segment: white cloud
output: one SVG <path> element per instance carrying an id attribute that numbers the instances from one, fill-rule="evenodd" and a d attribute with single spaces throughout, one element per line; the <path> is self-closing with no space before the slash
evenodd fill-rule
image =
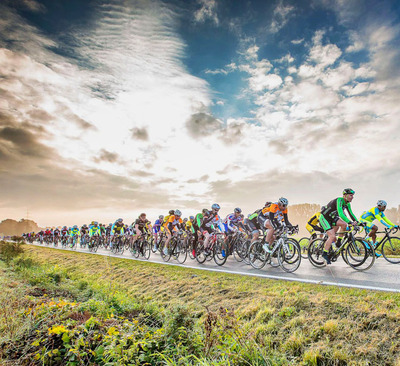
<path id="1" fill-rule="evenodd" d="M 292 40 L 291 43 L 295 45 L 298 45 L 304 42 L 304 38 L 302 38 L 300 39 Z"/>
<path id="2" fill-rule="evenodd" d="M 194 13 L 194 17 L 197 22 L 201 22 L 204 23 L 207 19 L 211 20 L 215 25 L 219 25 L 219 21 L 217 13 L 217 1 L 215 0 L 197 0 L 198 4 L 202 7 Z"/>
<path id="3" fill-rule="evenodd" d="M 289 20 L 294 14 L 295 7 L 291 5 L 284 5 L 283 0 L 280 0 L 276 7 L 275 8 L 273 14 L 273 18 L 269 29 L 271 33 L 276 33 L 281 29 L 287 24 Z"/>

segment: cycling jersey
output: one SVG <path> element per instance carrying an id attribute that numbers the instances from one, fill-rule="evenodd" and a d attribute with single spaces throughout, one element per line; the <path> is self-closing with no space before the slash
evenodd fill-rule
<path id="1" fill-rule="evenodd" d="M 321 216 L 327 220 L 336 223 L 338 218 L 339 218 L 348 223 L 352 222 L 347 218 L 344 212 L 346 209 L 352 221 L 357 221 L 357 220 L 351 209 L 350 202 L 346 202 L 343 197 L 338 197 L 338 198 L 330 201 L 326 206 L 322 207 L 320 219 L 321 222 Z"/>
<path id="2" fill-rule="evenodd" d="M 359 221 L 364 222 L 368 224 L 372 224 L 373 220 L 378 220 L 380 223 L 389 228 L 396 226 L 385 216 L 384 211 L 380 211 L 378 207 L 374 207 L 367 211 L 365 211 L 361 216 Z"/>
<path id="3" fill-rule="evenodd" d="M 163 221 L 159 219 L 157 219 L 154 224 L 153 228 L 155 233 L 158 233 L 160 230 L 162 224 L 163 226 Z"/>
<path id="4" fill-rule="evenodd" d="M 77 236 L 81 233 L 80 232 L 78 228 L 73 228 L 72 230 L 71 228 L 70 235 L 71 237 L 76 236 Z"/>
<path id="5" fill-rule="evenodd" d="M 322 213 L 318 212 L 312 216 L 309 220 L 306 225 L 306 228 L 310 233 L 312 235 L 316 232 L 314 231 L 324 232 L 324 231 L 320 226 L 320 221 L 319 219 L 321 214 Z"/>
<path id="6" fill-rule="evenodd" d="M 239 216 L 236 217 L 234 213 L 232 213 L 226 217 L 223 223 L 225 230 L 227 233 L 234 231 L 236 232 L 238 229 L 237 227 L 241 220 L 241 217 Z"/>
<path id="7" fill-rule="evenodd" d="M 288 211 L 287 206 L 284 210 L 280 210 L 279 207 L 278 203 L 272 203 L 272 204 L 263 208 L 261 212 L 260 217 L 261 215 L 265 218 L 270 220 L 272 225 L 275 227 L 279 227 L 280 226 L 284 223 L 288 226 L 292 226 L 288 220 Z"/>
<path id="8" fill-rule="evenodd" d="M 191 221 L 187 221 L 185 227 L 186 231 L 189 231 L 193 233 L 194 232 L 193 223 Z"/>
<path id="9" fill-rule="evenodd" d="M 94 225 L 90 227 L 89 232 L 89 236 L 92 237 L 94 235 L 99 235 L 101 234 L 100 229 L 100 227 L 98 226 L 94 226 Z"/>
<path id="10" fill-rule="evenodd" d="M 148 232 L 150 221 L 146 219 L 144 221 L 138 218 L 135 222 L 134 224 L 135 228 L 137 224 L 139 229 L 142 233 Z"/>
<path id="11" fill-rule="evenodd" d="M 179 216 L 171 215 L 170 215 L 168 219 L 168 222 L 164 224 L 164 227 L 168 228 L 171 233 L 175 227 L 180 228 L 178 229 L 183 229 L 182 225 L 183 221 Z"/>
<path id="12" fill-rule="evenodd" d="M 117 222 L 114 223 L 111 229 L 111 233 L 114 234 L 124 234 L 124 224 L 117 221 Z"/>

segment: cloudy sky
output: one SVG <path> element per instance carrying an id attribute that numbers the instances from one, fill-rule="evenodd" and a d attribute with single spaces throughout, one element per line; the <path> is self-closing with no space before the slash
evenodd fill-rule
<path id="1" fill-rule="evenodd" d="M 287 196 L 290 203 L 326 203 L 348 186 L 356 190 L 355 212 L 370 208 L 379 199 L 386 199 L 392 207 L 400 204 L 400 41 L 400 6 L 398 1 L 326 0 L 297 1 L 147 0 L 82 1 L 76 0 L 2 0 L 0 6 L 0 219 L 26 217 L 26 210 L 40 225 L 79 224 L 94 219 L 111 222 L 121 215 L 128 223 L 144 210 L 152 218 L 172 208 L 179 208 L 188 216 L 217 201 L 223 208 L 221 213 L 230 213 L 237 205 L 249 213 L 267 201 Z"/>

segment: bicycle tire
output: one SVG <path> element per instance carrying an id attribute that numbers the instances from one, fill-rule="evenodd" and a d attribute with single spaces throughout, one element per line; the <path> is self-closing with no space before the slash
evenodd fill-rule
<path id="1" fill-rule="evenodd" d="M 142 247 L 142 253 L 141 253 L 144 259 L 145 258 L 147 261 L 149 258 L 151 253 L 151 249 L 152 245 L 146 240 L 144 240 Z"/>
<path id="2" fill-rule="evenodd" d="M 214 244 L 213 249 L 213 254 L 214 262 L 219 266 L 221 266 L 225 264 L 227 260 L 228 254 L 226 249 L 224 249 L 224 245 L 225 245 L 224 241 L 222 238 L 218 238 Z"/>
<path id="3" fill-rule="evenodd" d="M 249 250 L 249 258 L 250 264 L 253 268 L 258 269 L 262 269 L 265 265 L 268 259 L 269 259 L 269 255 L 265 252 L 262 246 L 263 244 L 259 241 L 255 241 L 250 245 Z"/>
<path id="4" fill-rule="evenodd" d="M 363 240 L 359 239 L 355 239 L 346 246 L 345 251 L 346 261 L 348 265 L 354 269 L 359 271 L 363 271 L 369 269 L 373 264 L 375 260 L 375 253 L 373 250 L 373 256 L 370 255 L 370 251 L 374 249 L 368 248 L 366 244 Z M 370 256 L 371 260 L 367 261 Z"/>
<path id="5" fill-rule="evenodd" d="M 196 246 L 196 260 L 201 264 L 202 264 L 206 261 L 207 257 L 204 252 L 204 242 L 203 240 L 199 240 Z"/>
<path id="6" fill-rule="evenodd" d="M 167 254 L 164 253 L 165 243 L 166 242 L 162 242 L 162 246 L 160 246 L 160 252 L 162 259 L 166 262 L 168 262 L 170 260 L 171 256 L 171 249 L 172 238 L 169 244 L 170 246 L 167 252 Z"/>
<path id="7" fill-rule="evenodd" d="M 297 241 L 292 238 L 288 238 L 281 246 L 278 251 L 278 262 L 281 268 L 286 272 L 291 273 L 297 270 L 301 263 L 301 250 L 299 245 Z"/>
<path id="8" fill-rule="evenodd" d="M 325 263 L 322 257 L 324 246 L 326 240 L 324 239 L 317 238 L 312 241 L 311 242 L 308 247 L 308 258 L 312 265 L 318 268 L 321 268 L 325 266 Z"/>
<path id="9" fill-rule="evenodd" d="M 139 239 L 135 241 L 130 248 L 131 250 L 132 248 L 131 254 L 132 254 L 134 258 L 139 258 L 140 254 L 140 251 L 142 247 L 142 241 L 143 240 Z"/>
<path id="10" fill-rule="evenodd" d="M 400 238 L 396 236 L 390 236 L 383 244 L 381 250 L 382 250 L 382 254 L 385 259 L 386 260 L 391 263 L 396 264 L 400 263 Z"/>
<path id="11" fill-rule="evenodd" d="M 188 255 L 187 250 L 186 250 L 184 241 L 181 239 L 179 239 L 175 250 L 178 251 L 177 255 L 176 260 L 181 264 L 185 263 L 186 260 Z"/>
<path id="12" fill-rule="evenodd" d="M 298 240 L 299 243 L 301 252 L 301 256 L 303 259 L 307 259 L 308 257 L 308 246 L 310 242 L 309 239 L 309 237 L 304 237 Z"/>

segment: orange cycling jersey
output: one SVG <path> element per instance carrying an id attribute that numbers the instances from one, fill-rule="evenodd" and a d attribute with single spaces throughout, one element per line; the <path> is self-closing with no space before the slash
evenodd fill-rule
<path id="1" fill-rule="evenodd" d="M 269 213 L 273 213 L 274 217 L 274 220 L 276 220 L 279 222 L 283 222 L 284 220 L 284 214 L 287 214 L 287 208 L 285 208 L 282 212 L 279 208 L 278 204 L 276 203 L 272 203 L 271 205 L 262 209 L 262 213 L 264 216 L 268 218 L 269 214 Z"/>
<path id="2" fill-rule="evenodd" d="M 169 220 L 162 225 L 167 228 L 170 223 L 174 228 L 177 225 L 182 223 L 183 222 L 181 218 L 179 217 L 174 216 L 176 215 L 172 215 L 167 219 Z"/>
<path id="3" fill-rule="evenodd" d="M 267 212 L 271 212 L 275 214 L 275 215 L 280 213 L 283 214 L 287 214 L 287 207 L 282 211 L 280 210 L 278 204 L 274 203 L 271 204 L 271 205 L 262 209 L 262 213 L 265 217 Z"/>

